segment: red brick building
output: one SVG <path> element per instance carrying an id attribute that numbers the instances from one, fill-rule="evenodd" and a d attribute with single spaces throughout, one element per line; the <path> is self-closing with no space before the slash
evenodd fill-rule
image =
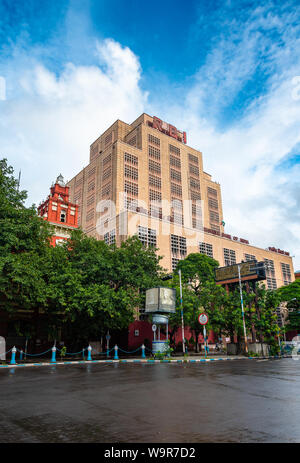
<path id="1" fill-rule="evenodd" d="M 62 175 L 59 175 L 54 185 L 51 186 L 50 190 L 50 194 L 46 200 L 38 206 L 38 214 L 55 227 L 55 231 L 51 242 L 53 246 L 70 237 L 70 231 L 78 227 L 78 205 L 69 201 L 69 187 L 64 182 Z"/>

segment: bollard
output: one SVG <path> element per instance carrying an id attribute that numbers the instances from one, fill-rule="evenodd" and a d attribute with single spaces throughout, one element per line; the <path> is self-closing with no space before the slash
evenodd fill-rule
<path id="1" fill-rule="evenodd" d="M 87 361 L 92 361 L 91 354 L 92 347 L 89 345 L 87 349 L 88 350 L 88 354 Z"/>
<path id="2" fill-rule="evenodd" d="M 16 352 L 17 350 L 15 346 L 12 348 L 12 351 L 11 360 L 10 364 L 16 364 L 15 358 Z"/>
<path id="3" fill-rule="evenodd" d="M 142 358 L 146 358 L 145 353 L 145 346 L 144 343 L 141 347 L 142 351 Z"/>
<path id="4" fill-rule="evenodd" d="M 118 354 L 118 347 L 116 344 L 114 348 L 115 350 L 114 360 L 118 360 L 119 359 Z"/>
<path id="5" fill-rule="evenodd" d="M 23 359 L 23 351 L 21 348 L 20 353 L 20 361 L 24 360 Z"/>
<path id="6" fill-rule="evenodd" d="M 52 354 L 51 363 L 56 363 L 56 348 L 54 345 L 52 349 Z"/>

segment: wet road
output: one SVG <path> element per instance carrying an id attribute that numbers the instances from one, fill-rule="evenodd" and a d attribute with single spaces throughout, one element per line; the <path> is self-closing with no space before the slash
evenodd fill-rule
<path id="1" fill-rule="evenodd" d="M 6 369 L 0 370 L 0 442 L 102 442 L 106 443 L 129 442 L 182 443 L 205 442 L 300 442 L 300 362 L 292 359 L 274 360 L 247 360 L 198 364 L 126 364 L 99 364 Z"/>

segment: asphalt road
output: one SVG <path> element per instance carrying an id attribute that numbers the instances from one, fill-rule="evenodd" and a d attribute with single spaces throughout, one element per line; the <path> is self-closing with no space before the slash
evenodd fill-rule
<path id="1" fill-rule="evenodd" d="M 0 370 L 0 443 L 19 442 L 98 442 L 111 443 L 126 442 L 183 443 L 206 442 L 300 442 L 300 362 L 292 359 L 273 360 L 247 360 L 194 364 L 101 364 L 13 368 Z"/>

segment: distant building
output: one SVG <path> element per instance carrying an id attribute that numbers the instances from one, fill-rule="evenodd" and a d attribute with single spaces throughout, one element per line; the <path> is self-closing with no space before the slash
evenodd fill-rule
<path id="1" fill-rule="evenodd" d="M 300 279 L 300 270 L 294 272 L 296 273 L 293 275 L 295 275 L 295 279 L 297 280 Z"/>
<path id="2" fill-rule="evenodd" d="M 69 201 L 69 188 L 65 183 L 62 175 L 59 175 L 56 180 L 55 184 L 50 189 L 51 194 L 48 197 L 38 208 L 38 214 L 56 228 L 51 240 L 51 244 L 54 246 L 62 242 L 70 237 L 70 232 L 74 229 L 78 227 L 78 207 L 79 206 Z"/>
<path id="3" fill-rule="evenodd" d="M 169 271 L 173 271 L 179 261 L 191 253 L 200 252 L 216 259 L 221 267 L 245 261 L 254 260 L 265 262 L 267 270 L 266 283 L 268 289 L 275 289 L 294 281 L 294 272 L 292 258 L 289 253 L 271 246 L 265 249 L 250 245 L 248 240 L 225 233 L 220 184 L 212 180 L 211 175 L 204 171 L 202 153 L 186 144 L 186 133 L 156 117 L 152 117 L 144 113 L 131 124 L 118 120 L 90 145 L 90 160 L 88 166 L 79 172 L 68 184 L 72 201 L 79 205 L 78 223 L 86 234 L 118 245 L 129 236 L 136 234 L 145 245 L 154 245 L 159 249 L 158 254 L 162 256 L 161 265 Z M 111 202 L 114 206 L 114 214 L 108 209 Z M 232 175 L 234 181 L 234 165 Z M 104 206 L 106 200 L 108 207 Z"/>

